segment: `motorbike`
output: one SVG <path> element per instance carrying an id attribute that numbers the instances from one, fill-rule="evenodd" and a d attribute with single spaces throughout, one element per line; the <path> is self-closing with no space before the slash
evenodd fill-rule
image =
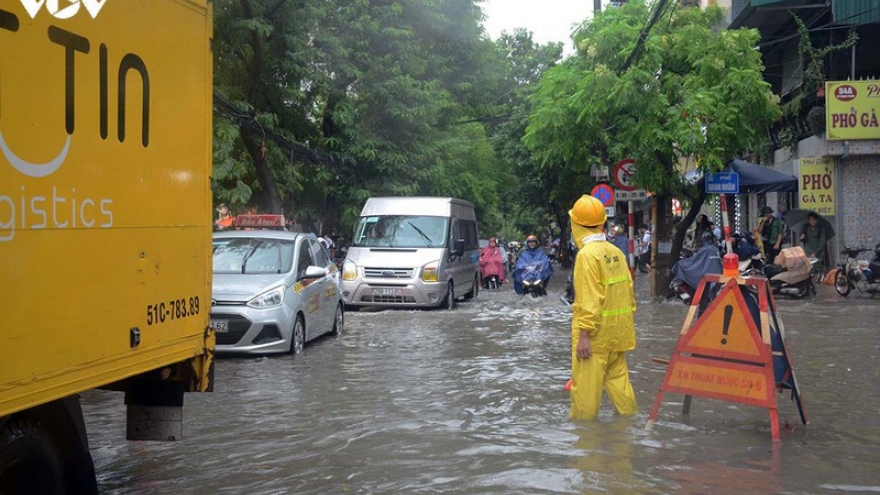
<path id="1" fill-rule="evenodd" d="M 480 261 L 480 268 L 482 275 L 482 284 L 484 289 L 496 290 L 502 285 L 505 272 L 505 265 L 503 259 L 503 255 L 497 251 L 482 251 Z"/>
<path id="2" fill-rule="evenodd" d="M 818 261 L 817 259 L 808 259 L 804 253 L 801 247 L 785 248 L 777 259 L 782 258 L 782 264 L 769 264 L 764 267 L 764 275 L 769 279 L 772 291 L 777 295 L 784 295 L 794 298 L 802 298 L 810 294 L 815 295 L 816 291 L 813 281 L 812 273 L 813 267 Z"/>
<path id="3" fill-rule="evenodd" d="M 511 241 L 507 243 L 508 264 L 508 268 L 507 266 L 508 273 L 513 273 L 515 268 L 517 258 L 519 253 L 522 248 L 521 242 L 516 241 Z"/>
<path id="4" fill-rule="evenodd" d="M 672 279 L 670 285 L 672 296 L 677 298 L 686 304 L 690 304 L 695 292 L 704 274 L 723 274 L 723 264 L 718 250 L 711 239 L 707 239 L 702 245 L 692 256 L 680 259 L 672 266 Z"/>
<path id="5" fill-rule="evenodd" d="M 493 274 L 483 278 L 483 288 L 489 290 L 496 290 L 501 287 L 502 283 L 498 275 Z"/>
<path id="6" fill-rule="evenodd" d="M 880 293 L 880 242 L 874 248 L 874 256 L 870 261 L 857 259 L 858 255 L 871 249 L 866 248 L 847 248 L 840 252 L 846 257 L 845 262 L 840 263 L 834 277 L 835 290 L 842 296 L 847 297 L 854 287 L 859 292 L 873 295 Z"/>
<path id="7" fill-rule="evenodd" d="M 523 270 L 521 282 L 522 292 L 523 295 L 530 295 L 533 297 L 538 297 L 547 295 L 544 280 L 542 280 L 541 275 L 543 271 L 542 263 L 528 263 Z"/>
<path id="8" fill-rule="evenodd" d="M 341 272 L 343 268 L 344 262 L 345 261 L 348 249 L 345 247 L 341 247 L 335 250 L 335 259 L 333 260 L 338 269 Z"/>

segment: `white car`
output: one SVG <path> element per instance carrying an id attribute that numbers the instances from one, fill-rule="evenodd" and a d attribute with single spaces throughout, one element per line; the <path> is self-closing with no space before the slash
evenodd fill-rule
<path id="1" fill-rule="evenodd" d="M 263 230 L 216 232 L 213 237 L 213 283 L 211 317 L 211 325 L 216 331 L 216 353 L 231 354 L 301 353 L 306 342 L 326 333 L 337 335 L 343 332 L 344 316 L 339 271 L 318 239 L 299 233 Z"/>

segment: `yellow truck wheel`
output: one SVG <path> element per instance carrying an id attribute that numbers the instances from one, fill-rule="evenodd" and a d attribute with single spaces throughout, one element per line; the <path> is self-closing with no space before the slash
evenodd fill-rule
<path id="1" fill-rule="evenodd" d="M 40 424 L 28 421 L 14 420 L 0 431 L 0 494 L 39 494 L 54 495 L 63 493 L 62 472 L 62 460 L 52 440 Z"/>

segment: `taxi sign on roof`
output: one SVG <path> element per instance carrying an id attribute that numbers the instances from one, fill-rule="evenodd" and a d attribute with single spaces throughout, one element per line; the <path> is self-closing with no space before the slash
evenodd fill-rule
<path id="1" fill-rule="evenodd" d="M 264 214 L 262 215 L 238 215 L 235 219 L 234 225 L 237 227 L 248 228 L 283 228 L 285 225 L 284 215 L 276 215 Z"/>

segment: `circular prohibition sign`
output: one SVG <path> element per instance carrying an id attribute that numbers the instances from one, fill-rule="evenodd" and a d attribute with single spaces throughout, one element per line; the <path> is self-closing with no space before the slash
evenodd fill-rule
<path id="1" fill-rule="evenodd" d="M 609 185 L 605 184 L 597 184 L 591 191 L 591 195 L 599 200 L 606 207 L 614 205 L 614 191 Z"/>
<path id="2" fill-rule="evenodd" d="M 635 159 L 624 159 L 617 163 L 614 169 L 613 177 L 615 183 L 619 189 L 626 191 L 632 191 L 638 189 L 632 185 L 632 177 L 635 171 Z"/>

